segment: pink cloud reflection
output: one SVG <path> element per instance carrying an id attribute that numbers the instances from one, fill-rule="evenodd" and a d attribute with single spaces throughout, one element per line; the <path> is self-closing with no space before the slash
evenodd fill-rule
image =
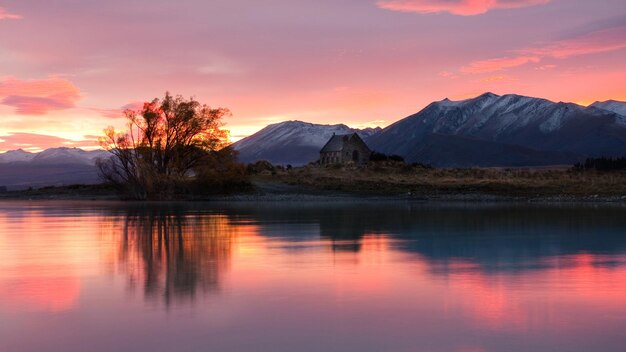
<path id="1" fill-rule="evenodd" d="M 31 311 L 60 312 L 70 310 L 76 305 L 80 293 L 80 281 L 75 277 L 26 277 L 10 281 L 0 282 L 0 297 L 5 305 L 11 309 Z"/>

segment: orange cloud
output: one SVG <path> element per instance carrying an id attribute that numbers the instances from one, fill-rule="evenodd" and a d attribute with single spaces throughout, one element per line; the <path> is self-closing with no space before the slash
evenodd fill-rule
<path id="1" fill-rule="evenodd" d="M 491 10 L 498 9 L 509 9 L 526 7 L 550 2 L 552 0 L 381 0 L 376 3 L 381 8 L 394 11 L 407 12 L 411 12 L 423 14 L 447 12 L 455 15 L 468 16 L 483 14 Z"/>
<path id="2" fill-rule="evenodd" d="M 585 55 L 612 51 L 626 48 L 626 26 L 621 26 L 593 32 L 573 38 L 555 42 L 541 46 L 533 47 L 516 51 L 517 55 L 477 61 L 472 62 L 468 65 L 461 68 L 460 72 L 471 74 L 493 72 L 524 65 L 530 63 L 537 63 L 546 58 L 563 59 L 575 56 Z M 553 65 L 543 65 L 543 69 L 556 67 Z"/>
<path id="3" fill-rule="evenodd" d="M 1 7 L 0 8 L 0 20 L 11 19 L 21 19 L 22 17 L 22 16 L 8 12 L 8 11 Z"/>
<path id="4" fill-rule="evenodd" d="M 50 111 L 73 108 L 80 97 L 80 91 L 73 83 L 65 79 L 58 77 L 52 76 L 46 79 L 36 80 L 20 80 L 13 77 L 8 77 L 0 80 L 0 103 L 15 108 L 16 113 L 26 115 L 43 115 Z"/>

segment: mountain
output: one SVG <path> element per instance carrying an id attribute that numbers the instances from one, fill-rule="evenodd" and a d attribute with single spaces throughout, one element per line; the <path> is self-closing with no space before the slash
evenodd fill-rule
<path id="1" fill-rule="evenodd" d="M 77 148 L 62 148 L 47 149 L 39 153 L 30 153 L 19 149 L 0 154 L 0 186 L 5 186 L 10 190 L 27 188 L 32 187 L 57 186 L 75 184 L 93 184 L 101 182 L 94 162 L 99 158 L 105 158 L 110 154 L 104 150 L 87 151 Z"/>
<path id="2" fill-rule="evenodd" d="M 626 156 L 626 124 L 619 114 L 595 107 L 585 107 L 571 103 L 557 103 L 544 99 L 528 97 L 513 94 L 500 96 L 492 93 L 486 93 L 473 99 L 454 101 L 447 99 L 432 103 L 421 111 L 389 126 L 366 141 L 371 148 L 383 153 L 400 155 L 410 162 L 427 162 L 437 166 L 516 166 L 529 165 L 568 164 L 589 156 Z"/>
<path id="3" fill-rule="evenodd" d="M 81 164 L 94 165 L 97 158 L 105 157 L 109 153 L 103 150 L 87 151 L 77 148 L 70 148 L 62 147 L 60 148 L 53 148 L 47 149 L 35 155 L 30 162 L 36 164 Z"/>
<path id="4" fill-rule="evenodd" d="M 239 152 L 239 158 L 241 162 L 248 163 L 260 160 L 267 160 L 275 164 L 304 165 L 319 158 L 319 151 L 333 134 L 346 134 L 356 132 L 365 139 L 380 132 L 381 128 L 354 129 L 342 124 L 332 125 L 325 125 L 315 124 L 298 121 L 287 121 L 267 126 L 256 133 L 233 144 L 233 148 Z"/>
<path id="5" fill-rule="evenodd" d="M 18 149 L 16 150 L 8 151 L 8 152 L 0 154 L 0 163 L 21 162 L 27 162 L 33 159 L 36 155 L 35 153 L 31 153 L 23 150 L 24 149 Z"/>
<path id="6" fill-rule="evenodd" d="M 444 167 L 504 166 L 529 166 L 571 164 L 578 161 L 578 157 L 573 154 L 560 152 L 540 151 L 516 145 L 510 145 L 465 137 L 437 134 L 429 134 L 422 142 L 416 150 L 411 153 L 412 160 L 426 164 Z"/>
<path id="7" fill-rule="evenodd" d="M 592 104 L 591 103 L 591 107 L 594 107 L 605 110 L 610 111 L 625 117 L 624 121 L 625 119 L 626 121 L 626 102 L 624 102 L 613 100 L 609 100 L 602 102 L 598 101 Z"/>
<path id="8" fill-rule="evenodd" d="M 49 186 L 59 186 L 79 184 L 96 184 L 101 182 L 95 165 L 79 164 L 50 164 L 11 163 L 7 164 L 0 164 L 0 186 L 6 186 L 8 190 L 18 190 L 31 188 L 39 188 Z"/>

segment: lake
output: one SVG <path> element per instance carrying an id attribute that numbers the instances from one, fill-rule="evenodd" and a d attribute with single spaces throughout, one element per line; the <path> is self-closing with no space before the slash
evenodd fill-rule
<path id="1" fill-rule="evenodd" d="M 283 203 L 158 203 L 0 201 L 0 352 L 71 351 L 438 351 L 478 352 L 487 351 L 626 351 L 626 207 L 615 205 L 449 204 L 371 202 Z"/>

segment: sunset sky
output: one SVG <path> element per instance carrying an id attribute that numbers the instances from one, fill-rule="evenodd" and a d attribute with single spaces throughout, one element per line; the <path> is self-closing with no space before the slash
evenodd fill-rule
<path id="1" fill-rule="evenodd" d="M 354 127 L 385 126 L 418 111 L 433 100 L 470 98 L 489 90 L 499 94 L 514 93 L 583 104 L 610 99 L 626 101 L 626 0 L 369 0 L 121 0 L 0 0 L 0 151 L 21 148 L 32 150 L 56 146 L 96 147 L 95 139 L 109 125 L 122 127 L 121 110 L 162 95 L 166 91 L 193 97 L 214 107 L 228 107 L 234 115 L 225 121 L 234 141 L 271 123 L 295 119 L 318 123 L 344 123 Z"/>

